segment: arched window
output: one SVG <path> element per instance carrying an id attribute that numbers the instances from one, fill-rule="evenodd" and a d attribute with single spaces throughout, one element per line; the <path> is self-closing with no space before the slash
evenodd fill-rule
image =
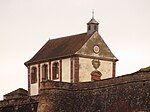
<path id="1" fill-rule="evenodd" d="M 48 65 L 46 64 L 45 63 L 42 67 L 42 80 L 47 80 L 48 78 Z"/>
<path id="2" fill-rule="evenodd" d="M 37 81 L 37 68 L 36 67 L 32 67 L 31 72 L 31 84 L 38 82 Z"/>
<path id="3" fill-rule="evenodd" d="M 59 63 L 58 62 L 54 62 L 52 66 L 52 76 L 53 80 L 58 79 L 59 79 Z"/>

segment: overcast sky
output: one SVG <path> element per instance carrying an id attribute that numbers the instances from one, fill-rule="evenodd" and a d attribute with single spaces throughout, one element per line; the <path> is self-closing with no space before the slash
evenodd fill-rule
<path id="1" fill-rule="evenodd" d="M 0 0 L 0 61 L 0 99 L 2 99 L 2 95 L 12 91 L 18 88 L 22 88 L 27 89 L 27 69 L 23 64 L 32 57 L 45 43 L 49 38 L 54 38 L 86 32 L 86 23 L 91 19 L 92 13 L 92 9 L 96 10 L 95 11 L 95 18 L 99 23 L 99 32 L 102 37 L 115 55 L 119 60 L 117 63 L 117 76 L 118 76 L 134 72 L 144 67 L 150 66 L 150 4 L 150 0 Z"/>

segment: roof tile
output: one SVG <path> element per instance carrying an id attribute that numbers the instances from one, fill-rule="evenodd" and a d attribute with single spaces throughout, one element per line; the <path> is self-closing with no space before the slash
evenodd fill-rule
<path id="1" fill-rule="evenodd" d="M 60 38 L 48 40 L 47 42 L 30 60 L 25 63 L 25 65 L 32 63 L 37 62 L 44 60 L 56 58 L 66 56 L 72 55 L 76 53 L 84 44 L 91 36 L 86 33 L 82 33 L 80 34 L 74 35 Z"/>

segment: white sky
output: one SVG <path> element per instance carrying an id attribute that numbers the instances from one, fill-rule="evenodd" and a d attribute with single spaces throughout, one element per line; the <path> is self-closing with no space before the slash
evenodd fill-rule
<path id="1" fill-rule="evenodd" d="M 0 58 L 0 99 L 2 99 L 2 95 L 12 91 L 18 88 L 23 88 L 27 89 L 27 69 L 23 64 L 32 57 L 45 43 L 49 38 L 53 38 L 76 34 L 86 32 L 86 24 L 91 18 L 93 8 L 95 11 L 95 18 L 99 23 L 99 32 L 102 37 L 115 55 L 119 60 L 117 63 L 117 76 L 122 75 L 129 73 L 135 72 L 141 68 L 146 67 L 150 65 L 150 25 L 150 0 L 0 0 L 0 49 L 1 53 Z"/>

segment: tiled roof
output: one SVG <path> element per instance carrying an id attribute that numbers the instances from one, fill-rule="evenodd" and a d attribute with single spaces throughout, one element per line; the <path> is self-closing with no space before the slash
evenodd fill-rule
<path id="1" fill-rule="evenodd" d="M 150 72 L 150 65 L 149 67 L 143 68 L 142 68 L 137 72 Z"/>
<path id="2" fill-rule="evenodd" d="M 4 94 L 4 99 L 10 99 L 23 97 L 28 96 L 28 92 L 24 89 L 20 88 L 16 90 L 14 90 L 14 91 L 9 93 L 5 95 Z"/>
<path id="3" fill-rule="evenodd" d="M 55 39 L 51 39 L 47 41 L 47 42 L 30 60 L 25 63 L 25 65 L 36 62 L 44 60 L 56 58 L 60 57 L 69 56 L 75 54 L 85 43 L 91 36 L 92 35 L 87 35 L 87 33 L 81 33 L 83 34 L 79 34 L 65 37 Z"/>

